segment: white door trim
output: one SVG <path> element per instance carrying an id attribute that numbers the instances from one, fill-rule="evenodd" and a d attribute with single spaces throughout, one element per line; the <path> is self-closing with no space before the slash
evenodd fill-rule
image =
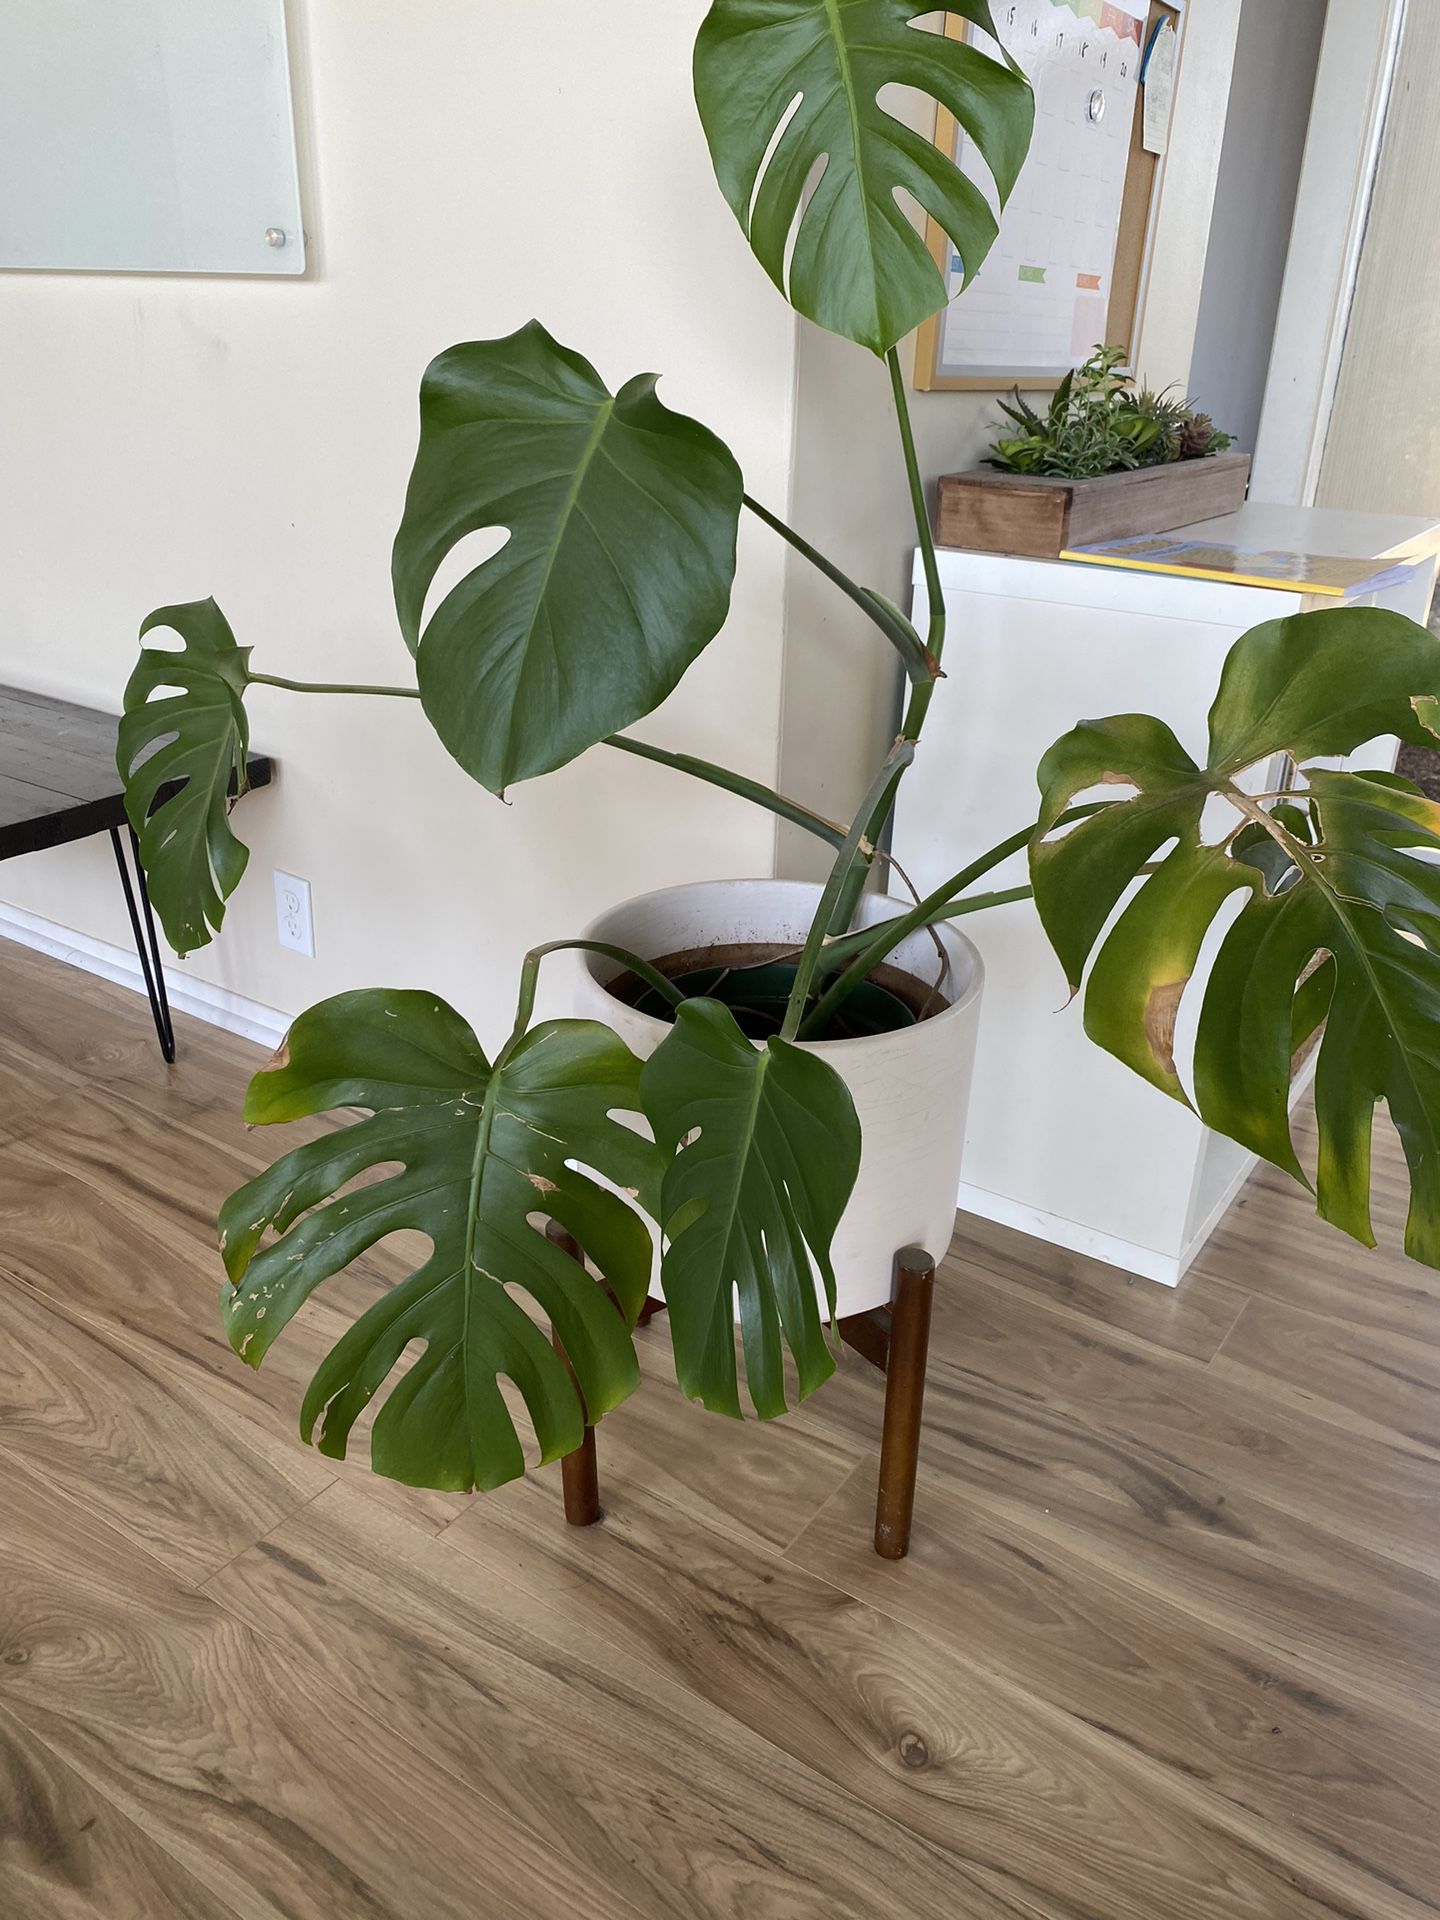
<path id="1" fill-rule="evenodd" d="M 1252 497 L 1265 503 L 1310 506 L 1314 500 L 1408 0 L 1331 0 L 1327 15 L 1268 377 L 1252 468 Z"/>

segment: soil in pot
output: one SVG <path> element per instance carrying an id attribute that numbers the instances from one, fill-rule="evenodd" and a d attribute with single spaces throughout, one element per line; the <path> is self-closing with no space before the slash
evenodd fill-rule
<path id="1" fill-rule="evenodd" d="M 715 998 L 729 1007 L 742 1031 L 751 1039 L 762 1041 L 779 1033 L 799 958 L 794 947 L 749 943 L 693 949 L 656 958 L 651 964 L 690 996 Z M 868 1037 L 909 1027 L 944 1010 L 950 1002 L 943 988 L 924 983 L 900 969 L 882 964 L 849 995 L 825 1030 L 812 1038 L 828 1041 Z M 627 971 L 609 984 L 606 991 L 637 1011 L 661 1019 L 670 1019 L 670 1006 L 658 992 Z"/>

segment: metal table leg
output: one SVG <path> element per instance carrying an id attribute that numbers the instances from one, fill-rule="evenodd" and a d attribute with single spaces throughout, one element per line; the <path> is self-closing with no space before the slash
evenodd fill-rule
<path id="1" fill-rule="evenodd" d="M 137 951 L 162 1054 L 167 1064 L 174 1064 L 176 1056 L 175 1040 L 156 931 L 137 840 L 134 830 L 127 828 L 138 887 L 138 900 L 125 857 L 119 828 L 111 827 L 109 832 L 124 892 Z"/>

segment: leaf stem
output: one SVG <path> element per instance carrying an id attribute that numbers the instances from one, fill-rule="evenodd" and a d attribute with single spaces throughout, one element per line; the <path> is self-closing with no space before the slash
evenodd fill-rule
<path id="1" fill-rule="evenodd" d="M 785 796 L 742 774 L 693 756 L 672 752 L 618 733 L 606 739 L 603 744 L 691 775 L 746 799 L 799 826 L 838 849 L 845 843 L 846 827 L 818 814 Z"/>
<path id="2" fill-rule="evenodd" d="M 885 356 L 890 371 L 893 398 L 925 579 L 929 614 L 927 651 L 936 668 L 941 663 L 946 633 L 946 614 L 937 557 L 917 454 L 903 375 L 897 350 L 892 346 Z M 917 741 L 935 687 L 933 677 L 928 683 L 913 687 L 902 730 L 905 737 Z"/>
<path id="3" fill-rule="evenodd" d="M 958 894 L 1028 845 L 1037 828 L 1034 823 L 997 844 L 939 886 L 905 914 L 833 944 L 824 957 L 828 960 L 836 948 L 852 956 L 842 971 L 799 1025 L 798 1038 L 816 1038 L 852 991 L 910 934 L 939 920 L 1030 897 L 1030 886 L 986 895 L 972 904 L 951 908 Z M 1058 827 L 1092 815 L 1106 807 L 1124 802 L 1091 802 L 1065 811 L 1053 824 Z"/>
<path id="4" fill-rule="evenodd" d="M 612 944 L 581 939 L 566 939 L 543 944 L 528 951 L 523 960 L 515 1020 L 512 1032 L 496 1061 L 496 1069 L 505 1064 L 528 1032 L 534 1007 L 540 965 L 547 956 L 562 951 L 584 951 L 598 954 L 622 964 L 677 1009 L 687 997 L 667 977 L 651 964 L 629 950 Z"/>
<path id="5" fill-rule="evenodd" d="M 808 933 L 788 1000 L 780 1037 L 792 1041 L 798 1032 L 838 900 L 846 888 L 863 849 L 871 846 L 871 834 L 896 777 L 913 758 L 914 742 L 898 738 L 882 764 L 836 858 Z"/>
<path id="6" fill-rule="evenodd" d="M 838 848 L 845 841 L 845 827 L 739 773 L 693 756 L 671 752 L 619 733 L 599 743 L 673 768 L 722 788 L 789 821 Z M 421 698 L 418 688 L 346 683 L 312 683 L 250 671 L 247 676 L 249 682 L 301 693 L 385 696 L 415 699 Z"/>
<path id="7" fill-rule="evenodd" d="M 857 606 L 893 645 L 900 656 L 908 678 L 914 684 L 934 680 L 936 669 L 912 623 L 895 607 L 875 592 L 856 583 L 801 535 L 747 493 L 743 503 L 758 518 L 786 541 Z"/>
<path id="8" fill-rule="evenodd" d="M 421 697 L 418 688 L 369 684 L 341 683 L 311 683 L 247 670 L 247 679 L 250 683 L 270 686 L 294 692 L 322 694 L 346 694 L 417 699 Z"/>
<path id="9" fill-rule="evenodd" d="M 933 670 L 930 678 L 913 683 L 902 723 L 901 738 L 918 743 L 937 680 L 946 636 L 947 619 L 935 548 L 898 351 L 892 346 L 885 355 L 891 378 L 892 394 L 926 584 L 929 620 L 924 652 Z M 834 937 L 849 929 L 875 857 L 873 849 L 849 874 L 826 931 Z M 898 767 L 877 811 L 870 839 L 876 845 L 883 838 L 905 768 Z"/>

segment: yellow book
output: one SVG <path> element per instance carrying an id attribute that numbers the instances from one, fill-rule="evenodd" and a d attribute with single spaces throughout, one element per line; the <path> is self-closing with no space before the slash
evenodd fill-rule
<path id="1" fill-rule="evenodd" d="M 1338 598 L 1377 591 L 1409 572 L 1409 566 L 1364 559 L 1244 548 L 1155 534 L 1100 542 L 1061 551 L 1062 560 Z"/>

